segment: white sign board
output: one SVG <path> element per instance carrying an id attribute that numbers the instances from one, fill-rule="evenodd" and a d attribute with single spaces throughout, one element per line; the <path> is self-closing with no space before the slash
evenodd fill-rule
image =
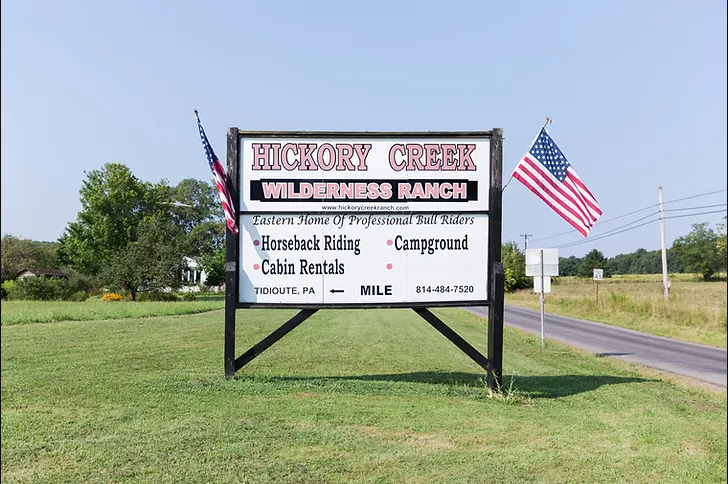
<path id="1" fill-rule="evenodd" d="M 543 293 L 551 293 L 551 276 L 544 276 L 543 278 L 539 277 L 534 277 L 534 293 L 542 293 L 542 278 L 543 280 Z"/>
<path id="2" fill-rule="evenodd" d="M 240 207 L 244 214 L 240 216 L 239 304 L 337 305 L 358 304 L 384 305 L 435 302 L 488 301 L 488 215 L 490 163 L 490 138 L 373 137 L 369 138 L 259 137 L 240 135 Z"/>
<path id="3" fill-rule="evenodd" d="M 593 280 L 598 281 L 604 280 L 603 279 L 603 269 L 593 269 Z"/>
<path id="4" fill-rule="evenodd" d="M 425 138 L 332 138 L 247 138 L 243 135 L 240 146 L 240 163 L 242 175 L 240 190 L 240 211 L 270 212 L 365 211 L 369 212 L 418 211 L 455 212 L 488 210 L 488 194 L 490 167 L 490 138 L 462 138 L 447 139 Z"/>
<path id="5" fill-rule="evenodd" d="M 536 249 L 527 249 L 525 255 L 526 271 L 526 275 L 532 277 L 541 276 L 542 264 L 543 261 L 543 276 L 558 276 L 558 261 L 559 263 L 558 249 L 554 248 L 550 248 L 542 249 L 538 248 Z"/>
<path id="6" fill-rule="evenodd" d="M 240 302 L 300 304 L 345 303 L 352 302 L 371 303 L 487 300 L 487 275 L 488 215 L 448 214 L 360 214 L 288 215 L 244 215 L 241 220 Z"/>

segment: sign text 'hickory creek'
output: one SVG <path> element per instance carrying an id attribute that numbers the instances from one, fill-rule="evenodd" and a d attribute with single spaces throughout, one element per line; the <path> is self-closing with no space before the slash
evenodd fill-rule
<path id="1" fill-rule="evenodd" d="M 488 300 L 488 268 L 489 194 L 491 162 L 490 138 L 485 133 L 433 136 L 422 134 L 357 135 L 348 139 L 343 135 L 241 133 L 238 156 L 240 171 L 239 305 L 375 305 L 420 304 L 435 305 L 439 302 L 482 302 Z"/>

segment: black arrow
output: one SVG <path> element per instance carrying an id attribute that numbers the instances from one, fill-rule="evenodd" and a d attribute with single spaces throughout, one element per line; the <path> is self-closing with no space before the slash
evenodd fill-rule
<path id="1" fill-rule="evenodd" d="M 342 289 L 331 289 L 330 292 L 333 293 L 342 293 L 345 291 Z"/>

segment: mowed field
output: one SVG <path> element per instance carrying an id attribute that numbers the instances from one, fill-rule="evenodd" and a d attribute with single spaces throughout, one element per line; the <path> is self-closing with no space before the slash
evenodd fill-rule
<path id="1" fill-rule="evenodd" d="M 602 280 L 599 286 L 599 299 L 596 298 L 596 284 L 593 280 L 571 277 L 560 277 L 552 287 L 552 294 L 545 294 L 545 312 L 610 324 L 684 341 L 726 348 L 726 326 L 727 318 L 726 307 L 728 286 L 726 281 L 702 282 L 699 276 L 686 274 L 670 275 L 671 285 L 669 303 L 663 302 L 662 275 L 634 275 L 616 276 Z M 539 295 L 530 290 L 522 290 L 506 295 L 506 304 L 512 304 L 540 311 Z"/>
<path id="2" fill-rule="evenodd" d="M 553 344 L 542 350 L 537 337 L 506 328 L 504 361 L 505 387 L 501 394 L 488 395 L 480 368 L 410 310 L 320 311 L 229 380 L 222 378 L 223 311 L 147 317 L 149 309 L 122 301 L 127 317 L 140 307 L 138 317 L 2 325 L 2 482 L 554 482 L 726 482 L 726 395 L 660 380 L 636 367 Z M 238 354 L 292 316 L 293 311 L 238 310 Z M 459 309 L 435 310 L 448 324 L 485 353 L 486 321 Z M 24 309 L 2 302 L 2 320 Z"/>

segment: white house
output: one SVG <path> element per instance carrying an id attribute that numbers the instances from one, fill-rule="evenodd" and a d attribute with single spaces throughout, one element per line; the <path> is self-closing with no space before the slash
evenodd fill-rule
<path id="1" fill-rule="evenodd" d="M 182 276 L 182 287 L 180 288 L 180 292 L 200 292 L 202 286 L 206 284 L 207 274 L 200 268 L 198 263 L 195 259 L 188 257 L 184 257 L 185 267 Z M 218 288 L 211 288 L 212 291 L 216 291 Z"/>

